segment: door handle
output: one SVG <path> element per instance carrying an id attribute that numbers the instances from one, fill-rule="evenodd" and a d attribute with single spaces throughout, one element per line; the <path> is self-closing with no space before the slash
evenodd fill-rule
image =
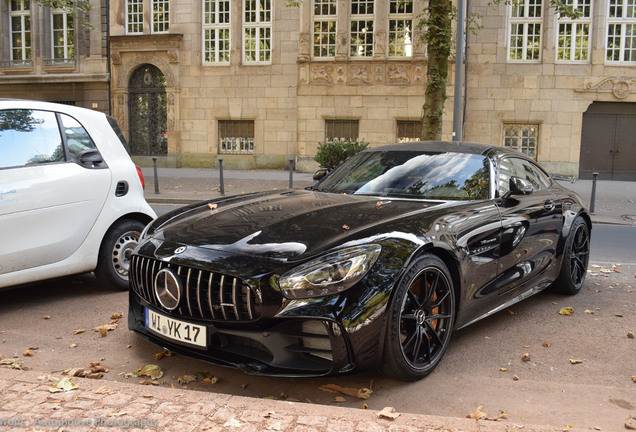
<path id="1" fill-rule="evenodd" d="M 544 202 L 544 210 L 548 211 L 549 212 L 554 210 L 555 206 L 555 204 L 553 200 L 548 200 Z"/>

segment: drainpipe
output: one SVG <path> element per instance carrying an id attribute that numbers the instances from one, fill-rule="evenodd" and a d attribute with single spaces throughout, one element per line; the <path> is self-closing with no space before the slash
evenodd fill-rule
<path id="1" fill-rule="evenodd" d="M 464 68 L 464 57 L 465 11 L 465 5 L 464 0 L 458 0 L 458 7 L 456 37 L 456 50 L 455 73 L 454 98 L 453 119 L 453 141 L 461 141 L 463 138 L 463 117 L 462 113 L 463 109 L 463 94 Z"/>

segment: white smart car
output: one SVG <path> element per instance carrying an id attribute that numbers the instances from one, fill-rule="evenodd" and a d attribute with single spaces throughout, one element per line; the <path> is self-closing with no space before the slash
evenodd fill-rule
<path id="1" fill-rule="evenodd" d="M 100 112 L 72 106 L 33 101 L 0 99 L 0 288 L 80 273 L 93 271 L 102 284 L 119 289 L 128 289 L 129 258 L 138 241 L 141 231 L 156 215 L 144 199 L 142 171 L 132 162 L 123 144 L 123 137 L 115 119 Z"/>

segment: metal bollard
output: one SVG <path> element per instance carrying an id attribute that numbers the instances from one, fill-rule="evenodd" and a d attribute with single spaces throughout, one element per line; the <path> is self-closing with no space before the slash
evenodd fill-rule
<path id="1" fill-rule="evenodd" d="M 598 172 L 593 172 L 593 180 L 591 196 L 590 209 L 590 214 L 594 214 L 595 205 L 597 181 L 599 174 Z"/>
<path id="2" fill-rule="evenodd" d="M 155 194 L 159 194 L 159 184 L 158 180 L 157 163 L 157 157 L 152 157 L 154 170 L 154 182 Z"/>
<path id="3" fill-rule="evenodd" d="M 289 161 L 289 189 L 292 189 L 293 187 L 293 176 L 294 164 L 295 160 L 292 158 L 290 158 Z"/>
<path id="4" fill-rule="evenodd" d="M 218 160 L 219 166 L 220 186 L 219 185 L 221 195 L 225 195 L 224 185 L 223 170 L 223 158 L 219 158 Z"/>

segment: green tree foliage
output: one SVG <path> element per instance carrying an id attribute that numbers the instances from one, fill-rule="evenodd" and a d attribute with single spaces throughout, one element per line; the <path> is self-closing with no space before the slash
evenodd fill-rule
<path id="1" fill-rule="evenodd" d="M 324 143 L 319 143 L 316 156 L 314 158 L 315 161 L 319 163 L 320 167 L 332 170 L 351 156 L 367 148 L 370 143 L 363 141 L 354 141 L 346 140 L 344 141 L 332 141 Z"/>

